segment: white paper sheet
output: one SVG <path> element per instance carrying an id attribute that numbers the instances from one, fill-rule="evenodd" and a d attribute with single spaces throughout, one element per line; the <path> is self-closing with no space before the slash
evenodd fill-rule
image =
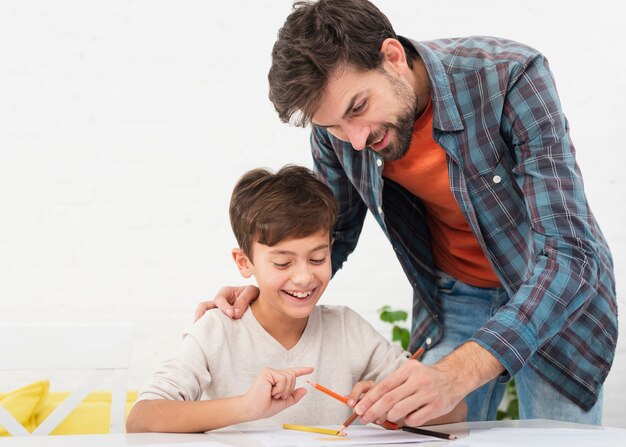
<path id="1" fill-rule="evenodd" d="M 244 433 L 250 435 L 258 442 L 267 447 L 333 447 L 373 445 L 401 444 L 443 441 L 430 437 L 397 430 L 393 431 L 371 426 L 351 426 L 346 431 L 349 436 L 341 437 L 291 430 L 280 429 L 268 431 L 264 430 L 245 430 Z M 335 429 L 338 427 L 334 426 L 325 428 Z"/>
<path id="2" fill-rule="evenodd" d="M 472 430 L 469 437 L 461 440 L 460 444 L 471 446 L 481 446 L 534 447 L 557 447 L 565 445 L 569 447 L 589 447 L 593 446 L 612 447 L 626 447 L 626 430 L 616 429 L 605 429 L 547 428 L 543 429 L 535 428 L 494 428 L 486 430 Z"/>

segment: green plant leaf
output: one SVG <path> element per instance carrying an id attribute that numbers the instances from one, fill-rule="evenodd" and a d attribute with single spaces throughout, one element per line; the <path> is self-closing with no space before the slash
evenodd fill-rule
<path id="1" fill-rule="evenodd" d="M 514 420 L 519 419 L 519 401 L 518 401 L 516 384 L 514 379 L 512 379 L 506 384 L 504 398 L 503 400 L 507 403 L 505 408 L 500 407 L 497 411 L 496 419 L 499 420 L 506 419 L 510 419 Z"/>
<path id="2" fill-rule="evenodd" d="M 407 312 L 401 310 L 395 311 L 390 310 L 386 309 L 382 309 L 380 315 L 380 319 L 385 322 L 394 323 L 400 321 L 406 321 L 408 314 Z"/>
<path id="3" fill-rule="evenodd" d="M 517 396 L 517 390 L 514 378 L 507 382 L 505 392 L 506 390 L 506 394 L 516 398 Z"/>
<path id="4" fill-rule="evenodd" d="M 399 341 L 403 349 L 407 351 L 410 340 L 410 332 L 405 328 L 394 325 L 392 329 L 392 341 Z"/>
<path id="5" fill-rule="evenodd" d="M 507 413 L 511 419 L 515 420 L 519 419 L 519 406 L 518 399 L 516 398 L 510 401 L 507 409 Z"/>

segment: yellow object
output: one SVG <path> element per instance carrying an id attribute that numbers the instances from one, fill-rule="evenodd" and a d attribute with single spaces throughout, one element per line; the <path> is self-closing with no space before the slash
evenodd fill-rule
<path id="1" fill-rule="evenodd" d="M 346 436 L 343 434 L 337 430 L 328 429 L 308 426 L 288 424 L 283 424 L 283 429 L 297 430 L 300 431 L 310 432 L 323 434 L 335 436 Z"/>
<path id="2" fill-rule="evenodd" d="M 42 380 L 4 394 L 0 393 L 0 404 L 21 424 L 31 433 L 36 428 L 37 424 L 35 416 L 42 403 L 48 395 L 49 381 Z M 9 433 L 0 425 L 0 436 L 5 436 Z"/>
<path id="3" fill-rule="evenodd" d="M 51 435 L 78 434 L 104 434 L 110 432 L 111 400 L 111 391 L 96 391 L 87 395 L 83 401 L 51 432 Z M 50 392 L 48 397 L 42 404 L 35 418 L 37 427 L 65 398 L 69 397 L 70 392 Z M 127 391 L 126 408 L 126 416 L 137 399 L 137 391 Z"/>
<path id="4" fill-rule="evenodd" d="M 0 402 L 30 433 L 65 399 L 69 396 L 71 392 L 48 392 L 49 381 L 39 381 L 9 393 L 0 394 Z M 104 434 L 110 432 L 111 391 L 96 391 L 87 395 L 83 401 L 52 431 L 51 435 L 84 434 Z M 126 405 L 126 416 L 137 399 L 138 395 L 137 391 L 128 391 Z M 0 436 L 7 436 L 8 432 L 0 426 Z"/>

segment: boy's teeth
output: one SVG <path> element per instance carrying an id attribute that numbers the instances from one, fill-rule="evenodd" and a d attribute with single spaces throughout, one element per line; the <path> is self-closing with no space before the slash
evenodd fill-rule
<path id="1" fill-rule="evenodd" d="M 300 298 L 305 298 L 309 296 L 312 292 L 310 291 L 306 291 L 308 292 L 286 292 L 289 294 L 295 297 Z"/>

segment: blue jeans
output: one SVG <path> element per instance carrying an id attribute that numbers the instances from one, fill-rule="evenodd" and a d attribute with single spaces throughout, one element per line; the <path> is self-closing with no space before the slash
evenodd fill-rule
<path id="1" fill-rule="evenodd" d="M 508 296 L 503 288 L 480 288 L 469 285 L 442 272 L 438 272 L 438 295 L 442 305 L 444 325 L 444 335 L 440 342 L 425 353 L 423 360 L 425 364 L 435 363 L 467 340 L 508 301 Z M 590 411 L 586 412 L 556 391 L 553 387 L 538 376 L 528 367 L 524 367 L 515 375 L 521 419 L 535 419 L 539 418 L 600 425 L 602 416 L 602 391 L 596 404 Z M 495 420 L 496 412 L 505 392 L 505 385 L 496 378 L 471 393 L 465 398 L 468 408 L 467 421 Z"/>

